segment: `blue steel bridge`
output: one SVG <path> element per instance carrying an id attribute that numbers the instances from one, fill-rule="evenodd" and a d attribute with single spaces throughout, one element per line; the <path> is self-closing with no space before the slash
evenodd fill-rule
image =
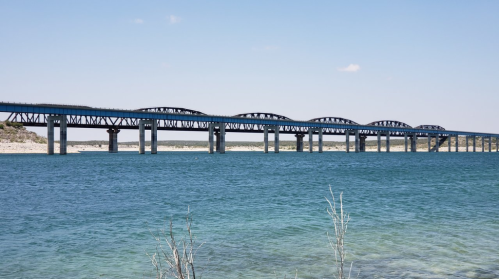
<path id="1" fill-rule="evenodd" d="M 381 152 L 381 140 L 386 140 L 386 152 L 390 152 L 390 137 L 397 137 L 404 138 L 405 152 L 416 152 L 416 144 L 417 138 L 428 138 L 428 152 L 437 151 L 445 141 L 449 141 L 448 148 L 451 152 L 451 138 L 455 137 L 455 151 L 458 152 L 458 136 L 466 136 L 466 151 L 469 151 L 469 141 L 471 141 L 472 152 L 476 151 L 476 139 L 481 138 L 482 151 L 486 150 L 484 142 L 488 141 L 488 151 L 492 151 L 492 138 L 496 138 L 496 152 L 499 152 L 499 134 L 448 130 L 438 125 L 420 125 L 413 127 L 403 122 L 392 120 L 384 120 L 376 121 L 366 124 L 360 124 L 348 119 L 337 117 L 324 117 L 316 118 L 306 121 L 294 120 L 284 116 L 271 113 L 263 113 L 259 112 L 238 114 L 233 116 L 222 116 L 210 115 L 194 110 L 171 107 L 156 107 L 131 110 L 95 108 L 84 106 L 49 104 L 25 104 L 0 102 L 0 112 L 11 113 L 7 120 L 14 122 L 21 123 L 25 126 L 38 126 L 47 127 L 47 154 L 54 154 L 54 127 L 60 127 L 60 154 L 66 154 L 67 136 L 67 127 L 88 128 L 105 128 L 109 134 L 109 152 L 114 153 L 118 151 L 118 134 L 121 129 L 139 129 L 139 154 L 145 154 L 145 130 L 151 130 L 151 154 L 157 154 L 157 130 L 200 131 L 208 131 L 209 147 L 209 153 L 219 152 L 225 154 L 225 134 L 229 132 L 260 133 L 264 135 L 265 152 L 268 153 L 268 133 L 274 133 L 274 152 L 279 153 L 279 134 L 294 134 L 296 138 L 296 151 L 303 152 L 303 138 L 308 134 L 309 146 L 309 151 L 312 152 L 314 135 L 318 135 L 318 142 L 319 152 L 322 152 L 323 135 L 345 135 L 346 147 L 346 153 L 350 151 L 350 136 L 354 137 L 355 152 L 364 152 L 366 136 L 377 136 L 378 152 Z M 435 138 L 434 144 L 431 138 Z"/>

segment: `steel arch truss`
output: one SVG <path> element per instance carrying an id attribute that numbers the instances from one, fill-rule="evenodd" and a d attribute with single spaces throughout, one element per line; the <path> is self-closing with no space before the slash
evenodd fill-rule
<path id="1" fill-rule="evenodd" d="M 414 128 L 417 129 L 432 130 L 445 131 L 445 128 L 442 127 L 437 125 L 420 125 Z"/>
<path id="2" fill-rule="evenodd" d="M 315 118 L 308 121 L 313 122 L 328 123 L 337 124 L 344 124 L 359 125 L 356 122 L 351 120 L 339 117 L 322 117 L 320 118 Z M 325 128 L 327 129 L 323 129 L 323 134 L 331 134 L 336 135 L 345 134 L 345 129 L 339 128 Z"/>
<path id="3" fill-rule="evenodd" d="M 383 127 L 404 128 L 412 128 L 411 126 L 403 122 L 392 120 L 381 120 L 379 121 L 375 121 L 368 124 L 366 125 L 369 126 Z M 390 136 L 398 136 L 396 137 L 404 136 L 404 132 L 398 131 L 389 131 L 387 130 L 384 134 L 390 134 Z M 377 135 L 378 131 L 366 130 L 361 130 L 360 132 L 362 135 L 371 136 Z M 380 130 L 383 131 L 382 127 Z"/>
<path id="4" fill-rule="evenodd" d="M 180 114 L 199 115 L 206 115 L 206 114 L 199 111 L 189 109 L 173 107 L 153 107 L 151 108 L 141 108 L 136 110 L 136 111 L 155 112 L 171 114 Z"/>

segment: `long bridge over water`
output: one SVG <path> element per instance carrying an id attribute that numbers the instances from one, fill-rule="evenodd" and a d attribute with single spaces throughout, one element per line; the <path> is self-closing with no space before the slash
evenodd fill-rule
<path id="1" fill-rule="evenodd" d="M 386 143 L 386 152 L 390 152 L 390 137 L 404 137 L 405 152 L 416 152 L 416 146 L 417 138 L 428 138 L 428 151 L 439 151 L 440 146 L 447 140 L 449 152 L 451 151 L 451 138 L 455 137 L 455 152 L 458 152 L 459 145 L 458 136 L 466 136 L 466 151 L 469 151 L 469 139 L 472 143 L 472 151 L 476 152 L 476 141 L 477 137 L 481 138 L 483 152 L 485 148 L 485 141 L 488 140 L 488 151 L 492 151 L 492 138 L 496 138 L 496 152 L 499 152 L 499 134 L 446 130 L 442 127 L 437 125 L 421 125 L 414 127 L 400 121 L 390 120 L 375 121 L 368 124 L 360 124 L 348 119 L 337 117 L 321 117 L 305 121 L 293 120 L 287 117 L 270 113 L 246 113 L 233 116 L 224 116 L 208 115 L 198 111 L 188 109 L 171 107 L 156 107 L 133 110 L 95 108 L 91 107 L 50 104 L 25 104 L 0 102 L 0 112 L 11 113 L 7 120 L 14 122 L 21 123 L 25 126 L 38 126 L 47 127 L 47 154 L 54 155 L 54 127 L 60 127 L 60 154 L 66 154 L 67 146 L 67 127 L 88 128 L 105 128 L 109 134 L 109 153 L 118 153 L 118 134 L 121 129 L 139 129 L 139 154 L 145 154 L 145 130 L 151 130 L 151 154 L 157 154 L 157 130 L 202 131 L 208 132 L 209 144 L 209 153 L 225 153 L 225 133 L 230 132 L 260 133 L 264 135 L 265 154 L 268 152 L 268 133 L 274 133 L 274 152 L 279 153 L 279 134 L 294 134 L 296 138 L 296 152 L 303 152 L 303 138 L 308 134 L 309 146 L 309 152 L 313 152 L 313 137 L 317 134 L 319 154 L 323 151 L 323 135 L 345 135 L 346 147 L 346 153 L 350 151 L 350 136 L 354 136 L 355 152 L 365 152 L 365 139 L 369 136 L 377 136 L 378 152 L 381 152 L 381 141 L 384 136 Z M 433 147 L 432 138 L 436 139 Z"/>

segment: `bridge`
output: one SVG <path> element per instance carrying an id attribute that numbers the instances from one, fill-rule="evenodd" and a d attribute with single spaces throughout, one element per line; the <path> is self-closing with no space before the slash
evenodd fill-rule
<path id="1" fill-rule="evenodd" d="M 0 102 L 0 112 L 10 113 L 8 121 L 21 123 L 25 126 L 38 126 L 47 127 L 47 154 L 54 154 L 54 127 L 60 127 L 60 154 L 66 154 L 67 144 L 67 127 L 88 128 L 99 128 L 106 129 L 109 134 L 109 153 L 118 153 L 118 134 L 121 129 L 139 129 L 139 154 L 145 154 L 145 130 L 151 130 L 151 154 L 157 154 L 157 130 L 202 131 L 208 132 L 209 144 L 209 153 L 225 153 L 225 134 L 229 132 L 264 133 L 264 152 L 268 154 L 268 133 L 274 133 L 274 152 L 279 153 L 279 134 L 294 134 L 296 138 L 296 152 L 303 152 L 303 138 L 308 134 L 309 146 L 309 152 L 313 152 L 313 137 L 317 134 L 319 154 L 323 152 L 323 135 L 345 135 L 347 153 L 350 149 L 350 136 L 354 136 L 355 153 L 365 151 L 365 141 L 368 136 L 376 136 L 378 152 L 381 152 L 381 141 L 384 136 L 386 143 L 386 152 L 390 152 L 390 137 L 397 137 L 404 138 L 404 152 L 416 152 L 416 144 L 417 138 L 428 138 L 428 152 L 438 152 L 441 145 L 447 140 L 449 152 L 451 151 L 451 138 L 455 138 L 455 152 L 459 147 L 458 136 L 466 136 L 466 151 L 469 152 L 469 140 L 472 140 L 472 151 L 476 152 L 476 139 L 481 137 L 482 151 L 485 151 L 485 141 L 488 140 L 488 151 L 492 151 L 492 138 L 496 138 L 496 152 L 499 152 L 499 134 L 447 130 L 437 125 L 421 125 L 414 127 L 402 122 L 393 120 L 384 120 L 376 121 L 366 124 L 361 124 L 345 118 L 331 116 L 316 118 L 306 121 L 294 120 L 284 116 L 271 113 L 254 112 L 228 116 L 209 115 L 195 110 L 172 107 L 155 107 L 132 110 L 95 108 L 94 107 L 51 104 L 27 104 Z M 437 139 L 432 147 L 432 138 Z"/>

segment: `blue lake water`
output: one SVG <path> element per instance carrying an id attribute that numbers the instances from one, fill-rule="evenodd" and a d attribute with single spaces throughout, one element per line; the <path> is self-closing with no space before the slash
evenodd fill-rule
<path id="1" fill-rule="evenodd" d="M 499 278 L 499 153 L 353 153 L 331 152 L 320 154 L 285 152 L 278 154 L 266 154 L 254 152 L 229 152 L 223 155 L 191 152 L 165 152 L 154 155 L 123 152 L 116 154 L 90 153 L 63 155 L 0 155 L 0 278 L 154 278 L 152 266 L 146 252 L 154 252 L 155 242 L 149 230 L 158 232 L 171 217 L 180 238 L 185 222 L 184 218 L 189 205 L 193 219 L 193 230 L 198 242 L 204 242 L 197 255 L 198 274 L 205 278 L 276 278 L 293 277 L 296 270 L 299 278 L 333 278 L 333 253 L 328 245 L 327 232 L 334 232 L 326 210 L 330 184 L 336 195 L 343 191 L 345 209 L 351 217 L 345 242 L 349 262 L 354 260 L 352 273 L 360 278 Z"/>

